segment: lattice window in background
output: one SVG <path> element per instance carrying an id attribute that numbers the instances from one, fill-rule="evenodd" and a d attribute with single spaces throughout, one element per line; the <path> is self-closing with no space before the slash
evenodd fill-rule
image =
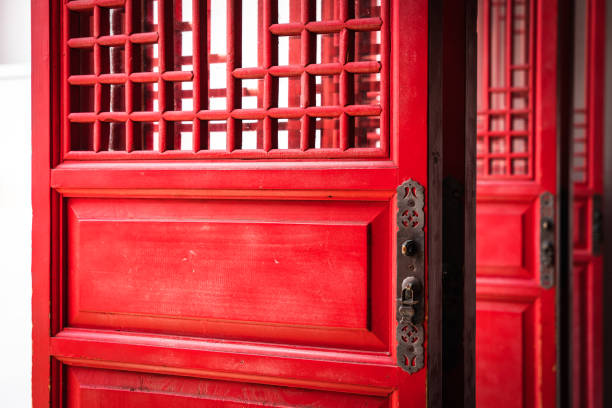
<path id="1" fill-rule="evenodd" d="M 588 121 L 587 108 L 577 109 L 574 112 L 574 118 L 572 131 L 573 143 L 573 172 L 572 176 L 575 183 L 584 184 L 588 184 L 588 161 L 589 157 L 588 140 Z"/>
<path id="2" fill-rule="evenodd" d="M 382 0 L 210 0 L 206 2 L 191 0 L 76 0 L 65 3 L 63 45 L 66 52 L 63 62 L 64 86 L 62 96 L 64 101 L 63 158 L 76 160 L 170 158 L 331 158 L 388 157 L 388 119 L 387 60 L 388 28 L 385 24 L 388 9 Z"/>
<path id="3" fill-rule="evenodd" d="M 589 72 L 588 69 L 589 62 L 588 57 L 587 8 L 587 0 L 576 4 L 574 19 L 574 48 L 573 105 L 574 109 L 572 135 L 573 139 L 573 179 L 576 184 L 587 185 L 589 181 L 589 141 L 588 139 L 590 134 L 589 123 L 588 89 L 587 85 Z"/>
<path id="4" fill-rule="evenodd" d="M 533 89 L 532 51 L 533 47 L 533 4 L 528 0 L 480 0 L 479 5 L 479 15 L 483 17 L 478 19 L 479 49 L 477 147 L 477 172 L 479 179 L 528 179 L 533 177 Z"/>

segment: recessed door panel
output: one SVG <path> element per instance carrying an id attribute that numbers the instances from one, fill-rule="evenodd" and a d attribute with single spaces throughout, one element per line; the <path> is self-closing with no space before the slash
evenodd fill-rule
<path id="1" fill-rule="evenodd" d="M 372 408 L 389 407 L 389 398 L 302 389 L 295 389 L 237 382 L 209 380 L 121 371 L 85 368 L 68 366 L 66 370 L 67 374 L 66 393 L 66 408 L 105 408 L 118 407 L 127 408 L 154 407 L 192 408 L 201 407 L 222 408 L 271 407 L 292 407 L 351 408 L 355 407 Z"/>
<path id="2" fill-rule="evenodd" d="M 388 341 L 388 329 L 382 322 L 388 319 L 389 296 L 384 290 L 390 279 L 389 261 L 384 257 L 389 250 L 388 226 L 389 222 L 389 202 L 355 202 L 224 200 L 101 199 L 72 198 L 67 201 L 67 226 L 68 258 L 67 271 L 69 310 L 68 324 L 75 327 L 117 328 L 165 333 L 351 347 L 384 348 Z"/>
<path id="3" fill-rule="evenodd" d="M 589 239 L 588 235 L 590 230 L 589 225 L 591 224 L 589 218 L 590 212 L 588 207 L 589 205 L 589 199 L 582 197 L 576 197 L 574 200 L 574 207 L 573 218 L 575 221 L 575 226 L 573 230 L 573 243 L 574 249 L 585 251 L 588 251 Z"/>
<path id="4" fill-rule="evenodd" d="M 522 407 L 528 398 L 533 398 L 530 381 L 534 374 L 533 366 L 529 364 L 533 357 L 534 350 L 530 346 L 534 339 L 534 308 L 531 303 L 513 302 L 507 302 L 503 300 L 485 300 L 478 302 L 477 311 L 477 331 L 476 346 L 479 351 L 477 363 L 477 381 L 480 386 L 477 390 L 477 406 L 482 407 L 495 406 L 501 408 Z"/>
<path id="5" fill-rule="evenodd" d="M 528 232 L 533 230 L 535 221 L 537 217 L 536 210 L 536 202 L 530 200 L 510 202 L 501 202 L 493 200 L 479 200 L 477 208 L 477 218 L 476 222 L 477 236 L 482 238 L 477 240 L 477 276 L 502 277 L 509 277 L 526 279 L 533 276 L 534 258 L 533 248 L 534 244 L 534 237 Z"/>

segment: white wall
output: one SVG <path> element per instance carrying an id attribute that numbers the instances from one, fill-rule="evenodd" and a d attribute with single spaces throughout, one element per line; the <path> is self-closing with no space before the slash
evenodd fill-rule
<path id="1" fill-rule="evenodd" d="M 18 64 L 29 63 L 30 59 L 30 0 L 0 0 L 0 64 Z"/>
<path id="2" fill-rule="evenodd" d="M 31 407 L 31 213 L 30 188 L 31 184 L 30 65 L 30 39 L 29 0 L 0 0 L 0 331 L 0 348 L 2 355 L 0 362 L 0 407 Z"/>

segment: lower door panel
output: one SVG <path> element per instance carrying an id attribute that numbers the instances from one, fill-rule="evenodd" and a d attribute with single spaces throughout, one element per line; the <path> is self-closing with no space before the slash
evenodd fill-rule
<path id="1" fill-rule="evenodd" d="M 174 408 L 217 407 L 231 408 L 262 407 L 280 407 L 363 408 L 389 407 L 389 399 L 380 397 L 347 394 L 324 391 L 271 386 L 264 385 L 173 376 L 69 366 L 65 366 L 65 382 L 66 408 L 143 408 L 170 407 Z"/>
<path id="2" fill-rule="evenodd" d="M 477 205 L 477 266 L 476 361 L 477 374 L 476 383 L 477 407 L 521 408 L 554 406 L 555 368 L 555 289 L 543 289 L 540 280 L 539 248 L 540 200 L 537 195 L 479 197 Z"/>

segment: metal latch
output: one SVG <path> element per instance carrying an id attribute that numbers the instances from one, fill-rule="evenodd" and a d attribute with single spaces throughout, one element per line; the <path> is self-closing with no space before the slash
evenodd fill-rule
<path id="1" fill-rule="evenodd" d="M 595 194 L 592 198 L 592 255 L 601 255 L 601 249 L 603 241 L 603 221 L 602 202 L 602 198 L 600 194 Z"/>
<path id="2" fill-rule="evenodd" d="M 541 286 L 546 289 L 550 288 L 554 285 L 555 265 L 555 209 L 554 196 L 549 192 L 543 192 L 540 196 L 540 276 Z"/>
<path id="3" fill-rule="evenodd" d="M 420 370 L 424 365 L 424 354 L 423 350 L 424 332 L 422 323 L 424 319 L 424 306 L 423 301 L 424 289 L 423 284 L 425 276 L 424 263 L 424 188 L 418 183 L 410 179 L 399 186 L 397 190 L 397 205 L 398 209 L 397 218 L 398 229 L 397 236 L 397 308 L 396 312 L 397 326 L 396 332 L 398 365 L 404 370 L 412 374 Z"/>

